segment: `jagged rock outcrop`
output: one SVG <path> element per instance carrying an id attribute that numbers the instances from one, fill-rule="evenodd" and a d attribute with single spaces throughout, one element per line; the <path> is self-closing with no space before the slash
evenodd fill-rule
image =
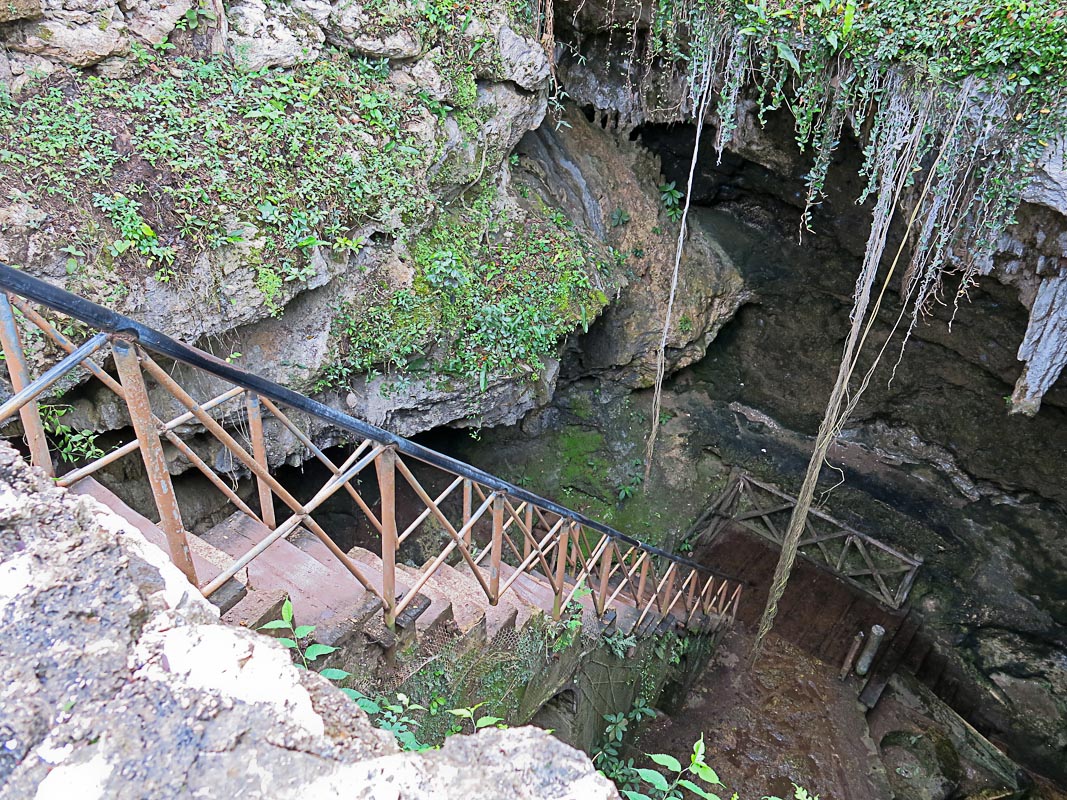
<path id="1" fill-rule="evenodd" d="M 542 183 L 542 193 L 558 205 L 572 210 L 574 220 L 599 238 L 610 243 L 624 281 L 612 303 L 586 334 L 577 338 L 571 370 L 581 374 L 599 373 L 630 387 L 650 387 L 655 381 L 657 352 L 660 345 L 673 274 L 679 224 L 668 217 L 658 188 L 662 182 L 659 160 L 648 151 L 583 116 L 572 107 L 558 126 L 544 126 L 526 136 L 519 149 Z M 679 269 L 677 292 L 667 343 L 666 364 L 668 374 L 701 359 L 720 328 L 749 297 L 737 268 L 716 241 L 717 233 L 692 216 Z"/>
<path id="2" fill-rule="evenodd" d="M 283 646 L 260 634 L 219 624 L 217 611 L 200 597 L 165 556 L 125 522 L 94 501 L 69 495 L 26 465 L 12 449 L 0 446 L 0 634 L 5 642 L 0 661 L 5 680 L 0 690 L 0 798 L 179 798 L 285 797 L 466 798 L 618 798 L 616 791 L 584 755 L 537 729 L 491 730 L 472 737 L 453 737 L 441 750 L 421 754 L 401 753 L 391 735 L 373 728 L 361 710 L 321 676 L 295 669 Z"/>

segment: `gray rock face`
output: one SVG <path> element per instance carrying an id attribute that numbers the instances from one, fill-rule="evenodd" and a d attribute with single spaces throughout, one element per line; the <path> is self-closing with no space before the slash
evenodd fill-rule
<path id="1" fill-rule="evenodd" d="M 321 52 L 326 37 L 310 12 L 299 4 L 285 5 L 274 3 L 269 5 L 260 0 L 246 0 L 228 6 L 229 34 L 226 48 L 235 62 L 248 71 L 257 71 L 267 67 L 291 67 L 314 60 Z"/>
<path id="2" fill-rule="evenodd" d="M 497 42 L 500 60 L 503 66 L 503 77 L 526 91 L 535 91 L 543 88 L 549 76 L 548 60 L 543 50 L 527 39 L 518 35 L 507 25 L 500 27 L 497 37 Z"/>
<path id="3" fill-rule="evenodd" d="M 12 0 L 0 6 L 0 23 L 23 19 L 31 19 L 40 16 L 43 10 L 41 0 Z"/>
<path id="4" fill-rule="evenodd" d="M 603 373 L 632 388 L 653 385 L 674 267 L 678 225 L 666 216 L 657 188 L 661 182 L 658 159 L 572 111 L 558 130 L 544 126 L 524 139 L 521 149 L 538 165 L 546 195 L 563 208 L 573 209 L 575 221 L 615 247 L 618 269 L 627 273 L 625 284 L 613 302 L 578 343 L 580 371 Z M 721 327 L 749 296 L 734 264 L 716 242 L 716 231 L 692 215 L 679 270 L 677 293 L 667 342 L 666 365 L 668 373 L 700 360 Z"/>
<path id="5" fill-rule="evenodd" d="M 1036 298 L 1030 311 L 1030 319 L 1025 338 L 1018 351 L 1019 360 L 1025 362 L 1023 374 L 1018 378 L 1011 400 L 1015 411 L 1031 415 L 1035 414 L 1040 406 L 1041 399 L 1059 377 L 1067 363 L 1067 270 L 1065 273 L 1041 281 Z"/>
<path id="6" fill-rule="evenodd" d="M 369 4 L 347 0 L 342 0 L 334 4 L 329 20 L 327 34 L 331 44 L 371 57 L 394 59 L 409 59 L 419 56 L 423 50 L 423 44 L 416 33 L 401 26 L 393 30 L 383 26 L 378 11 Z"/>
<path id="7" fill-rule="evenodd" d="M 60 12 L 50 13 L 41 21 L 19 23 L 6 37 L 6 45 L 13 51 L 42 56 L 76 67 L 88 67 L 99 63 L 110 56 L 123 55 L 129 51 L 128 32 L 122 16 L 115 7 L 94 13 L 84 12 Z"/>
<path id="8" fill-rule="evenodd" d="M 469 798 L 618 798 L 615 791 L 584 755 L 536 729 L 495 730 L 452 739 L 442 750 L 421 755 L 400 753 L 391 735 L 372 727 L 363 712 L 321 677 L 295 669 L 281 644 L 251 631 L 220 625 L 217 612 L 190 587 L 162 553 L 127 524 L 93 501 L 68 495 L 26 465 L 9 447 L 0 446 L 0 633 L 5 643 L 0 659 L 4 683 L 0 690 L 0 798 L 210 798 Z"/>

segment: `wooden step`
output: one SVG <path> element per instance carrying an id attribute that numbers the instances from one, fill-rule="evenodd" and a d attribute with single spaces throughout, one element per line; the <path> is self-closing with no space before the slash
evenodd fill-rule
<path id="1" fill-rule="evenodd" d="M 420 593 L 428 602 L 424 603 L 420 612 L 416 606 L 417 600 L 406 608 L 405 612 L 412 610 L 417 612 L 414 616 L 415 629 L 417 633 L 425 633 L 444 626 L 453 621 L 453 611 L 450 597 L 433 585 L 433 578 L 423 588 Z M 347 554 L 380 592 L 383 585 L 383 566 L 380 557 L 376 554 L 363 548 L 355 547 Z M 397 598 L 406 595 L 422 576 L 418 569 L 397 563 L 396 567 L 395 584 Z"/>
<path id="2" fill-rule="evenodd" d="M 273 592 L 281 589 L 292 599 L 297 624 L 316 625 L 316 640 L 329 644 L 326 638 L 334 638 L 344 632 L 349 620 L 357 616 L 366 604 L 368 594 L 358 582 L 340 563 L 324 564 L 283 538 L 273 543 L 248 565 L 248 577 L 251 590 Z M 233 557 L 241 556 L 269 535 L 270 529 L 241 512 L 237 512 L 203 535 L 206 541 Z"/>
<path id="3" fill-rule="evenodd" d="M 416 631 L 420 634 L 443 628 L 454 621 L 451 598 L 435 584 L 435 575 L 423 587 L 419 593 L 430 599 L 430 606 L 416 618 Z M 396 564 L 397 572 L 407 578 L 407 585 L 412 586 L 421 579 L 422 573 L 416 568 L 401 564 Z"/>
<path id="4" fill-rule="evenodd" d="M 154 523 L 128 506 L 118 497 L 92 477 L 86 477 L 71 486 L 69 491 L 77 495 L 92 497 L 128 522 L 143 534 L 148 541 L 163 551 L 169 557 L 169 549 L 165 533 Z M 188 535 L 188 542 L 196 575 L 202 586 L 224 571 L 232 560 L 228 555 L 196 536 Z M 246 587 L 241 572 L 212 594 L 209 599 L 224 615 L 246 596 Z"/>
<path id="5" fill-rule="evenodd" d="M 288 594 L 282 589 L 262 589 L 247 592 L 244 598 L 233 607 L 222 615 L 222 620 L 229 624 L 249 628 L 255 630 L 268 622 L 281 618 L 281 609 Z"/>
<path id="6" fill-rule="evenodd" d="M 440 564 L 432 580 L 437 590 L 449 598 L 454 622 L 461 633 L 465 634 L 480 625 L 485 623 L 485 610 L 488 606 L 488 600 L 481 588 L 473 578 L 460 572 L 446 564 Z M 429 566 L 429 561 L 423 569 Z"/>
<path id="7" fill-rule="evenodd" d="M 532 582 L 541 583 L 528 576 L 521 576 L 508 590 L 499 597 L 496 606 L 488 605 L 488 599 L 485 599 L 486 632 L 488 640 L 492 640 L 500 630 L 513 626 L 516 630 L 520 630 L 530 618 L 539 612 L 545 613 L 545 608 L 551 613 L 553 596 L 549 587 L 543 585 L 539 588 Z M 512 567 L 502 563 L 500 585 L 502 586 L 515 571 Z M 476 582 L 469 565 L 464 561 L 454 569 Z M 479 564 L 480 573 L 487 579 L 488 569 Z M 543 605 L 546 592 L 548 596 L 547 605 Z M 484 593 L 479 586 L 479 590 L 484 598 Z"/>

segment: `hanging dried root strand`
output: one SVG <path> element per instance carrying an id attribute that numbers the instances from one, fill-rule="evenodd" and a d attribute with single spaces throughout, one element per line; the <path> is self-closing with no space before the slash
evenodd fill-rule
<path id="1" fill-rule="evenodd" d="M 1029 178 L 1053 131 L 1067 129 L 1067 89 L 1063 81 L 1036 92 L 1007 78 L 952 77 L 952 68 L 924 69 L 922 63 L 884 62 L 880 44 L 857 59 L 832 29 L 805 33 L 802 10 L 799 32 L 784 33 L 779 11 L 769 15 L 765 4 L 710 3 L 706 0 L 656 0 L 645 58 L 674 59 L 688 66 L 689 96 L 698 127 L 663 334 L 658 352 L 652 428 L 646 453 L 646 478 L 654 453 L 667 343 L 701 131 L 708 108 L 707 86 L 717 87 L 717 158 L 729 146 L 745 112 L 744 89 L 751 84 L 757 92 L 757 117 L 762 124 L 766 112 L 786 105 L 793 114 L 798 145 L 815 150 L 800 230 L 809 229 L 812 208 L 822 200 L 827 173 L 848 122 L 864 149 L 861 173 L 868 181 L 858 203 L 873 197 L 872 225 L 857 280 L 846 345 L 793 516 L 753 654 L 754 660 L 770 627 L 796 555 L 796 549 L 828 450 L 867 388 L 891 340 L 910 315 L 901 349 L 922 316 L 944 295 L 945 276 L 959 275 L 956 305 L 976 278 L 990 270 L 998 239 L 1010 222 Z M 898 273 L 901 279 L 902 311 L 855 387 L 851 383 L 885 295 Z M 910 210 L 905 237 L 892 258 L 877 297 L 873 291 L 894 215 L 902 206 Z"/>
<path id="2" fill-rule="evenodd" d="M 696 104 L 697 112 L 697 126 L 682 214 L 676 248 L 671 284 L 660 344 L 657 354 L 656 376 L 653 396 L 652 423 L 646 448 L 644 477 L 646 484 L 650 476 L 659 424 L 663 384 L 666 362 L 665 354 L 670 330 L 686 233 L 694 179 L 704 121 L 709 110 L 714 62 L 709 57 L 703 65 L 704 77 L 699 98 Z"/>

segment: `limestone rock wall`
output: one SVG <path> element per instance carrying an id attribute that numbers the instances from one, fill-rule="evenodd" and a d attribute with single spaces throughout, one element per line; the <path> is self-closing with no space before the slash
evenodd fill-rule
<path id="1" fill-rule="evenodd" d="M 664 182 L 658 157 L 620 136 L 601 119 L 592 122 L 572 106 L 557 126 L 546 125 L 527 135 L 518 148 L 536 174 L 545 197 L 570 211 L 581 225 L 611 244 L 621 280 L 614 300 L 588 332 L 576 339 L 569 368 L 572 374 L 599 374 L 632 388 L 652 386 L 655 381 L 657 351 L 661 342 L 673 275 L 679 224 L 668 217 L 658 189 Z M 679 269 L 678 282 L 665 354 L 668 374 L 700 360 L 722 326 L 750 296 L 735 265 L 716 240 L 716 234 L 691 215 Z"/>
<path id="2" fill-rule="evenodd" d="M 0 446 L 0 635 L 5 643 L 0 658 L 4 683 L 0 690 L 0 798 L 203 798 L 339 797 L 412 798 L 618 798 L 615 791 L 584 755 L 537 729 L 490 730 L 471 737 L 453 737 L 441 750 L 422 754 L 400 753 L 391 735 L 372 727 L 362 711 L 322 677 L 295 669 L 282 645 L 251 631 L 220 625 L 216 611 L 192 589 L 161 552 L 119 518 L 91 500 L 68 495 L 25 464 L 12 449 Z"/>
<path id="3" fill-rule="evenodd" d="M 427 21 L 422 3 L 399 2 L 386 13 L 375 4 L 323 1 L 210 3 L 101 0 L 75 4 L 49 1 L 6 4 L 0 15 L 0 88 L 17 103 L 43 92 L 59 92 L 78 104 L 94 89 L 83 82 L 98 76 L 113 82 L 114 98 L 133 103 L 168 80 L 199 93 L 209 83 L 189 71 L 230 69 L 234 82 L 251 73 L 302 78 L 295 71 L 324 60 L 373 76 L 351 124 L 360 134 L 337 158 L 366 163 L 367 183 L 350 185 L 349 193 L 385 191 L 364 217 L 334 220 L 342 246 L 322 240 L 322 226 L 287 254 L 275 248 L 269 211 L 206 199 L 181 223 L 167 199 L 192 187 L 227 181 L 225 173 L 187 177 L 144 155 L 143 142 L 154 126 L 171 138 L 182 128 L 152 117 L 151 103 L 116 115 L 103 106 L 88 106 L 68 121 L 94 130 L 112 166 L 103 184 L 86 175 L 65 183 L 63 201 L 43 176 L 39 187 L 16 187 L 21 170 L 5 159 L 0 180 L 12 188 L 0 202 L 0 259 L 225 357 L 240 352 L 242 366 L 307 392 L 338 353 L 337 310 L 378 294 L 411 286 L 414 274 L 409 244 L 432 225 L 446 205 L 479 181 L 500 186 L 499 213 L 508 212 L 506 158 L 523 134 L 539 125 L 545 114 L 549 62 L 539 42 L 516 30 L 505 3 L 487 3 L 460 23 Z M 411 421 L 403 426 L 408 433 L 486 413 L 489 423 L 519 415 L 543 393 L 526 375 L 490 376 L 494 391 L 471 399 L 470 387 L 459 381 L 449 390 L 413 383 L 410 400 L 395 403 Z M 99 194 L 138 197 L 151 241 L 172 249 L 174 265 L 161 271 L 159 258 L 138 266 L 121 239 L 95 210 Z M 127 424 L 122 413 L 106 393 L 95 393 L 76 401 L 75 424 L 103 431 Z M 354 386 L 355 402 L 379 422 L 390 421 L 373 410 L 384 403 L 380 380 Z M 188 228 L 216 216 L 228 240 L 190 246 Z M 382 136 L 378 121 L 382 103 L 404 109 L 395 129 Z M 62 148 L 69 140 L 51 128 L 39 132 Z M 282 156 L 291 144 L 279 137 L 273 151 Z M 75 169 L 65 154 L 56 155 L 57 167 Z M 252 136 L 277 136 L 266 122 Z M 268 198 L 275 189 L 266 178 L 258 190 Z M 320 102 L 313 93 L 299 101 L 301 108 Z M 540 381 L 550 387 L 555 373 L 549 368 Z M 298 114 L 289 99 L 276 107 Z M 381 180 L 382 162 L 396 173 Z M 171 145 L 181 148 L 191 143 L 174 138 Z M 393 166 L 387 153 L 399 153 Z"/>

